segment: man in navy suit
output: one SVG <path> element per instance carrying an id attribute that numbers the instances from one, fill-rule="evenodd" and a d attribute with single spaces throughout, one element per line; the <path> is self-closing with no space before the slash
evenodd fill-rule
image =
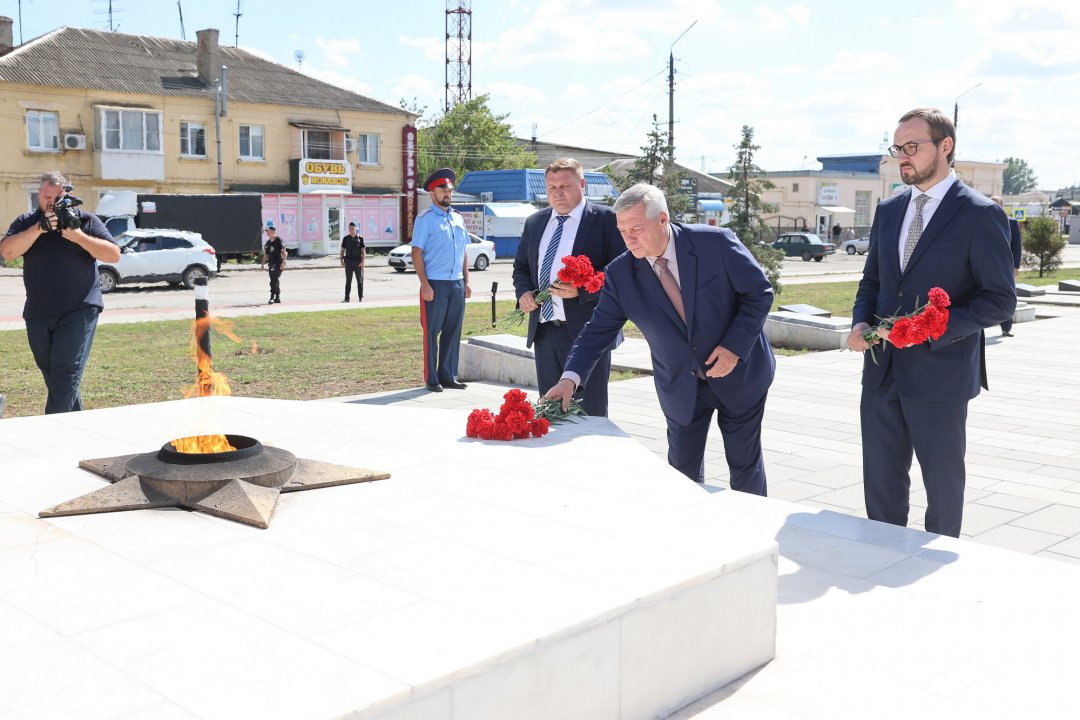
<path id="1" fill-rule="evenodd" d="M 1014 272 L 1013 270 L 1014 279 L 1018 277 L 1020 272 L 1022 253 L 1022 238 L 1021 229 L 1018 221 L 1014 218 L 1009 217 L 1008 220 L 1010 231 L 1010 248 L 1012 255 Z M 1013 326 L 1013 321 L 1011 317 L 1000 324 L 1001 330 L 1002 337 L 1013 337 L 1011 330 Z M 991 200 L 1003 207 L 1003 198 L 999 196 L 992 196 Z"/>
<path id="2" fill-rule="evenodd" d="M 629 250 L 607 266 L 604 286 L 592 318 L 573 345 L 563 378 L 545 397 L 561 399 L 565 408 L 577 384 L 587 385 L 597 361 L 627 320 L 634 322 L 649 342 L 655 385 L 667 423 L 668 463 L 698 483 L 703 481 L 703 458 L 709 426 L 714 410 L 723 438 L 731 488 L 766 496 L 766 483 L 761 444 L 761 426 L 767 394 L 775 372 L 775 361 L 763 329 L 773 298 L 772 288 L 762 269 L 731 230 L 708 226 L 671 223 L 662 191 L 652 185 L 638 184 L 623 192 L 614 207 L 618 228 Z"/>
<path id="3" fill-rule="evenodd" d="M 557 281 L 557 272 L 563 268 L 562 257 L 587 255 L 598 272 L 626 249 L 616 227 L 614 211 L 607 207 L 584 200 L 585 181 L 582 166 L 575 159 L 565 158 L 553 162 L 546 168 L 545 177 L 549 207 L 535 213 L 527 219 L 514 263 L 513 280 L 520 310 L 530 313 L 526 346 L 533 347 L 539 392 L 546 393 L 562 376 L 565 362 L 574 340 L 591 317 L 599 295 Z M 616 343 L 601 356 L 594 371 L 595 380 L 579 396 L 586 414 L 606 417 L 608 403 L 607 380 L 610 369 L 610 351 Z M 550 285 L 552 298 L 543 308 L 534 301 L 534 292 Z"/>
<path id="4" fill-rule="evenodd" d="M 959 537 L 964 500 L 967 405 L 986 383 L 984 330 L 1011 317 L 1016 304 L 1008 226 L 1003 210 L 986 197 L 965 186 L 951 169 L 957 135 L 951 118 L 934 108 L 919 108 L 901 116 L 889 153 L 898 160 L 902 180 L 913 188 L 879 204 L 871 231 L 870 248 L 853 307 L 853 327 L 847 342 L 850 350 L 865 351 L 871 348 L 862 335 L 878 319 L 908 313 L 927 299 L 930 288 L 939 287 L 948 292 L 952 302 L 947 330 L 939 339 L 898 350 L 884 342 L 874 348 L 877 363 L 865 352 L 862 382 L 861 416 L 863 451 L 864 494 L 868 518 L 903 526 L 907 524 L 912 453 L 918 457 L 927 494 L 926 531 Z M 879 327 L 878 334 L 887 341 L 888 331 Z"/>

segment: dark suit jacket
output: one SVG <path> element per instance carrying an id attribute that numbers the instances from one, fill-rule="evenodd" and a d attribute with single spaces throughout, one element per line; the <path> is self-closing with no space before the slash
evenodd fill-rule
<path id="1" fill-rule="evenodd" d="M 973 399 L 981 387 L 987 387 L 983 330 L 1012 317 L 1016 301 L 1008 225 L 1003 210 L 983 195 L 967 187 L 958 179 L 949 189 L 923 233 L 903 274 L 899 265 L 900 230 L 912 190 L 880 203 L 872 226 L 869 252 L 853 309 L 853 323 L 866 322 L 874 326 L 880 318 L 912 312 L 917 301 L 925 304 L 930 288 L 941 287 L 951 296 L 950 318 L 945 334 L 936 341 L 898 350 L 889 345 L 875 348 L 879 364 L 874 364 L 866 352 L 862 382 L 865 387 L 878 388 L 891 364 L 898 393 L 913 400 L 952 402 Z"/>
<path id="2" fill-rule="evenodd" d="M 680 425 L 689 425 L 695 406 L 698 384 L 696 373 L 718 344 L 736 354 L 740 360 L 728 377 L 707 379 L 714 392 L 734 414 L 754 406 L 768 390 L 774 374 L 775 361 L 763 329 L 773 298 L 772 288 L 762 269 L 730 230 L 710 226 L 672 224 L 686 323 L 680 319 L 648 261 L 625 253 L 607 266 L 605 284 L 591 320 L 577 339 L 567 361 L 566 370 L 577 373 L 585 383 L 598 357 L 628 319 L 634 322 L 648 341 L 652 358 L 655 384 L 662 409 L 666 416 Z"/>
<path id="3" fill-rule="evenodd" d="M 1014 269 L 1019 269 L 1021 265 L 1022 253 L 1022 235 L 1020 226 L 1018 221 L 1012 217 L 1008 219 L 1010 230 L 1010 248 L 1012 252 L 1013 262 Z"/>
<path id="4" fill-rule="evenodd" d="M 597 271 L 601 270 L 610 262 L 626 250 L 625 243 L 617 229 L 615 215 L 611 208 L 586 201 L 574 241 L 572 255 L 587 255 Z M 512 275 L 516 298 L 539 289 L 538 275 L 542 259 L 538 255 L 543 233 L 553 211 L 550 207 L 539 211 L 527 218 L 516 256 Z M 600 293 L 588 294 L 582 289 L 578 297 L 562 301 L 570 337 L 576 337 L 590 318 Z M 531 347 L 534 341 L 540 312 L 535 311 L 530 314 L 526 346 Z"/>

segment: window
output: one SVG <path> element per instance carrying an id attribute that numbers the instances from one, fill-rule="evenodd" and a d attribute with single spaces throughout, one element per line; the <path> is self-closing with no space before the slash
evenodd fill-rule
<path id="1" fill-rule="evenodd" d="M 264 151 L 264 135 L 262 126 L 244 125 L 239 125 L 239 153 L 241 158 L 252 160 L 261 160 L 265 158 Z"/>
<path id="2" fill-rule="evenodd" d="M 855 193 L 855 210 L 854 225 L 861 227 L 866 227 L 870 225 L 870 215 L 871 191 L 857 191 Z"/>
<path id="3" fill-rule="evenodd" d="M 58 114 L 54 112 L 38 111 L 28 111 L 26 116 L 27 136 L 27 145 L 29 149 L 34 150 L 50 151 L 59 150 L 59 129 Z"/>
<path id="4" fill-rule="evenodd" d="M 105 151 L 161 153 L 161 116 L 160 112 L 111 108 L 100 108 L 98 146 Z"/>
<path id="5" fill-rule="evenodd" d="M 167 250 L 176 249 L 189 249 L 194 246 L 188 241 L 180 238 L 165 236 L 160 236 L 158 240 L 159 249 Z"/>
<path id="6" fill-rule="evenodd" d="M 180 124 L 180 152 L 181 156 L 197 157 L 206 157 L 206 152 L 205 139 L 206 133 L 205 126 L 200 123 L 195 123 L 183 121 Z"/>
<path id="7" fill-rule="evenodd" d="M 312 159 L 337 159 L 332 156 L 331 149 L 331 136 L 330 131 L 304 130 L 304 157 Z"/>
<path id="8" fill-rule="evenodd" d="M 362 133 L 357 136 L 358 155 L 360 164 L 377 165 L 380 163 L 379 150 L 380 136 L 376 134 L 366 134 Z"/>
<path id="9" fill-rule="evenodd" d="M 792 192 L 796 192 L 795 193 L 799 192 L 799 183 L 793 183 L 792 186 Z"/>

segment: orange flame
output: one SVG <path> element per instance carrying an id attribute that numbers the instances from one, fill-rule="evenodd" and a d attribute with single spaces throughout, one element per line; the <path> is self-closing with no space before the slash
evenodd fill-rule
<path id="1" fill-rule="evenodd" d="M 211 326 L 234 341 L 241 342 L 234 332 L 231 325 L 225 321 L 210 317 L 205 317 L 195 320 L 190 347 L 195 356 L 197 367 L 197 382 L 184 392 L 185 399 L 194 397 L 225 396 L 231 395 L 231 390 L 226 375 L 213 370 L 211 356 L 200 341 L 210 330 Z M 176 439 L 170 442 L 177 452 L 188 453 L 215 453 L 235 450 L 224 435 L 201 435 Z"/>
<path id="2" fill-rule="evenodd" d="M 202 435 L 182 438 L 171 441 L 171 445 L 177 452 L 186 453 L 216 453 L 236 450 L 224 435 Z"/>

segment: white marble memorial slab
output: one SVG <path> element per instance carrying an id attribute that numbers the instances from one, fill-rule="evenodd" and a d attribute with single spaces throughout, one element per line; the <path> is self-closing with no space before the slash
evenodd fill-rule
<path id="1" fill-rule="evenodd" d="M 20 450 L 0 462 L 0 713 L 22 718 L 80 717 L 275 718 L 660 718 L 769 661 L 775 648 L 778 555 L 773 530 L 749 523 L 601 418 L 558 427 L 547 437 L 504 444 L 466 439 L 464 414 L 455 411 L 229 398 L 201 399 L 2 421 L 0 442 Z M 310 459 L 389 471 L 386 481 L 283 494 L 268 530 L 177 509 L 146 510 L 41 519 L 35 513 L 106 484 L 76 466 L 81 459 L 150 451 L 177 436 L 221 432 L 247 435 Z"/>

